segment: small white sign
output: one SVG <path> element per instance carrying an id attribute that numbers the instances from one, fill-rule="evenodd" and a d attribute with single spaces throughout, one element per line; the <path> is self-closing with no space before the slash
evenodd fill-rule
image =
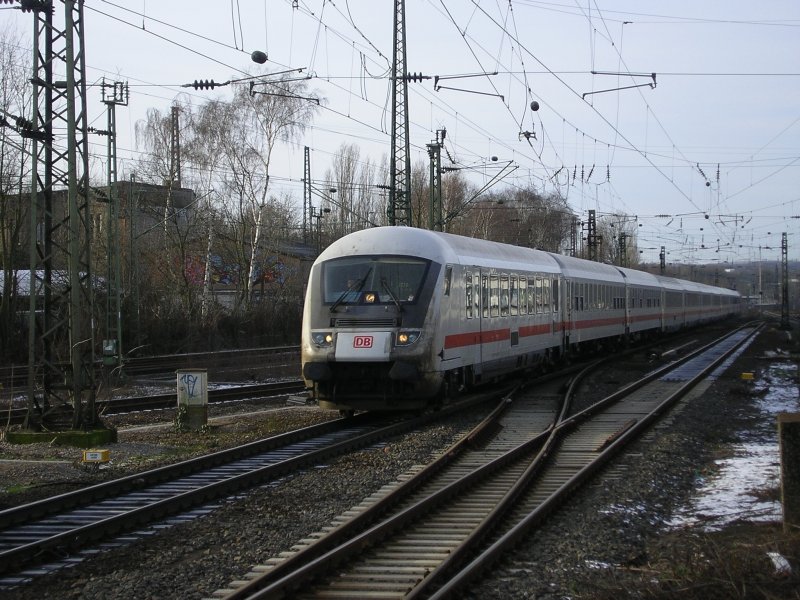
<path id="1" fill-rule="evenodd" d="M 365 361 L 388 360 L 390 353 L 392 336 L 391 332 L 376 332 L 362 333 L 340 332 L 337 336 L 335 356 L 337 361 Z"/>

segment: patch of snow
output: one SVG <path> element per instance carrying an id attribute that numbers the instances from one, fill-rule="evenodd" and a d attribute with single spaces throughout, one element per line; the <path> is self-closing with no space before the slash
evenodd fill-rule
<path id="1" fill-rule="evenodd" d="M 777 552 L 767 552 L 767 556 L 771 559 L 775 570 L 775 574 L 781 576 L 790 576 L 793 571 L 790 562 L 783 556 Z"/>
<path id="2" fill-rule="evenodd" d="M 667 527 L 701 526 L 707 530 L 715 530 L 737 521 L 774 521 L 782 519 L 780 501 L 764 500 L 763 492 L 780 486 L 780 462 L 776 422 L 777 413 L 800 411 L 798 395 L 796 364 L 780 362 L 772 364 L 754 386 L 756 405 L 762 416 L 752 431 L 743 432 L 741 436 L 742 442 L 736 445 L 732 457 L 717 461 L 719 472 L 707 480 L 690 504 L 678 511 L 668 523 Z"/>

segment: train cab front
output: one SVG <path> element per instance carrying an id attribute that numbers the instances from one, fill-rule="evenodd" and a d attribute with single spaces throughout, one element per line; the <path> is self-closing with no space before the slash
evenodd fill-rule
<path id="1" fill-rule="evenodd" d="M 434 287 L 440 269 L 438 264 L 417 257 L 386 255 L 358 255 L 333 259 L 314 266 L 310 279 L 305 309 L 302 346 L 302 369 L 307 388 L 322 407 L 344 411 L 418 408 L 425 405 L 429 397 L 436 392 L 436 376 L 431 372 L 429 356 L 432 342 L 428 314 Z"/>

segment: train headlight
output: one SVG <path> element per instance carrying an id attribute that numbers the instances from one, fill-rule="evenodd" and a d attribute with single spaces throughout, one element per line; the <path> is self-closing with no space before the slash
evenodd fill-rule
<path id="1" fill-rule="evenodd" d="M 312 342 L 319 347 L 329 347 L 332 345 L 333 337 L 333 332 L 312 332 L 311 335 Z"/>
<path id="2" fill-rule="evenodd" d="M 396 344 L 398 346 L 408 346 L 414 343 L 419 339 L 421 332 L 418 330 L 404 330 L 397 333 Z"/>

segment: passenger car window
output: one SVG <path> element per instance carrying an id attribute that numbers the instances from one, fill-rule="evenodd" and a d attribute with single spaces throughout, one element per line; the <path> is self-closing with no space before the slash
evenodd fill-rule
<path id="1" fill-rule="evenodd" d="M 509 278 L 506 274 L 500 277 L 500 316 L 508 316 L 509 312 Z"/>
<path id="2" fill-rule="evenodd" d="M 472 273 L 466 273 L 465 278 L 465 309 L 466 319 L 473 319 L 473 294 Z"/>

